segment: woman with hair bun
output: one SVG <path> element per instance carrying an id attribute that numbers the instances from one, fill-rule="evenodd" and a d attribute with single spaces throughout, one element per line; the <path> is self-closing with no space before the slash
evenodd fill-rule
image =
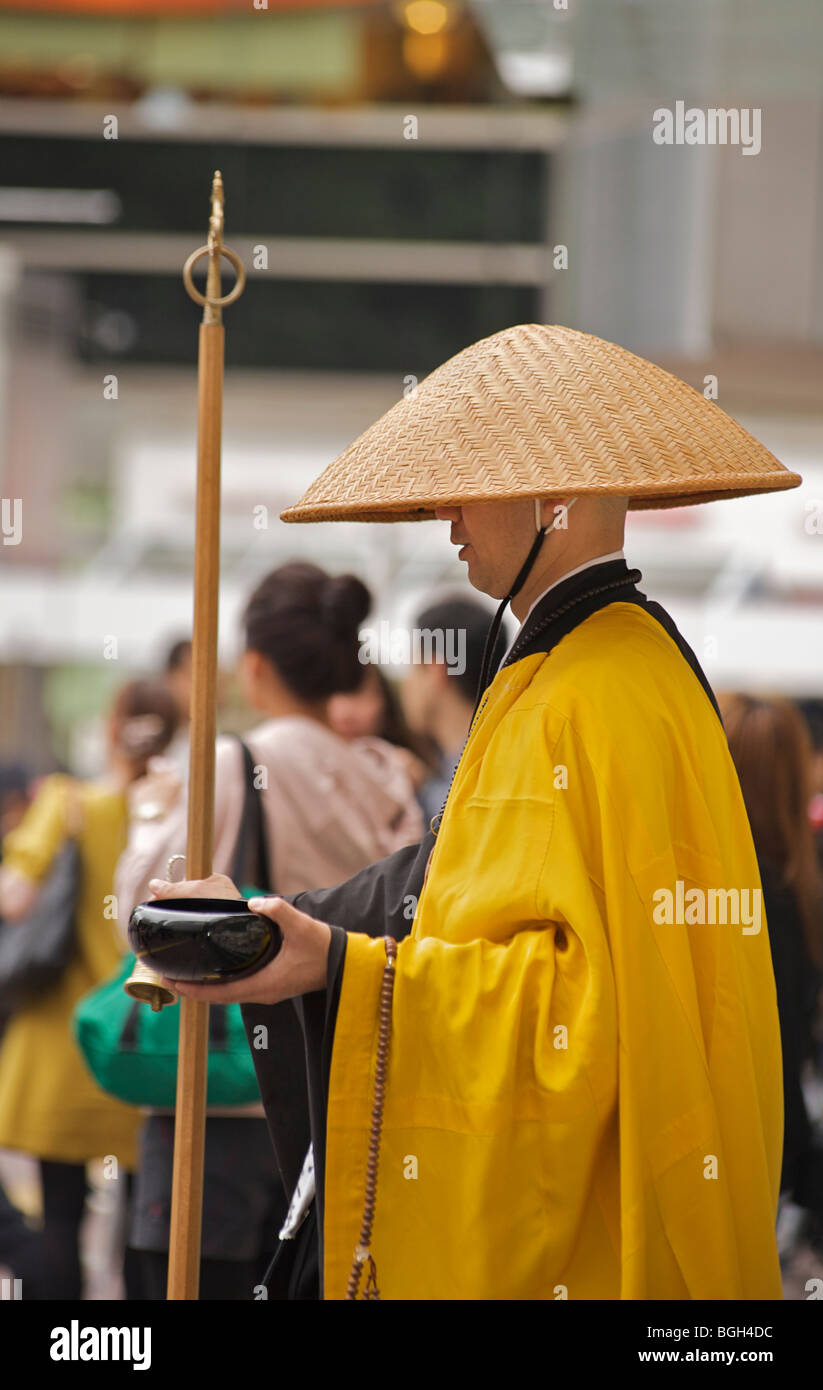
<path id="1" fill-rule="evenodd" d="M 307 887 L 328 887 L 371 861 L 418 839 L 422 824 L 403 757 L 383 739 L 346 740 L 335 731 L 327 709 L 330 696 L 356 691 L 367 670 L 359 658 L 359 630 L 372 605 L 368 589 L 352 575 L 332 577 L 313 564 L 293 562 L 267 575 L 252 595 L 244 613 L 245 649 L 241 662 L 241 679 L 248 704 L 270 717 L 246 739 L 256 761 L 268 770 L 268 787 L 262 794 L 270 830 L 272 881 L 278 892 L 298 892 Z M 221 805 L 219 797 L 216 806 L 215 867 L 229 864 L 241 808 L 238 799 Z M 231 759 L 237 767 L 237 745 L 217 749 L 219 770 Z"/>
<path id="2" fill-rule="evenodd" d="M 77 839 L 80 862 L 73 954 L 59 982 L 13 1016 L 0 1044 L 0 1147 L 22 1151 L 39 1159 L 43 1202 L 42 1269 L 36 1293 L 46 1299 L 80 1299 L 83 1285 L 77 1236 L 87 1193 L 86 1162 L 113 1155 L 123 1173 L 134 1169 L 139 1111 L 108 1096 L 93 1081 L 70 1031 L 72 1012 L 80 998 L 115 972 L 124 950 L 111 907 L 115 866 L 127 840 L 127 788 L 145 774 L 149 760 L 167 747 L 177 724 L 177 711 L 171 696 L 157 683 L 137 680 L 119 690 L 108 719 L 108 767 L 102 779 L 82 782 L 60 774 L 44 777 L 22 822 L 4 838 L 0 875 L 0 914 L 6 922 L 18 921 L 22 930 L 57 854 L 69 835 Z"/>
<path id="3" fill-rule="evenodd" d="M 238 673 L 247 703 L 265 718 L 243 738 L 252 756 L 262 809 L 269 882 L 256 887 L 286 893 L 331 886 L 377 859 L 421 838 L 422 819 L 401 752 L 379 738 L 348 740 L 336 733 L 327 712 L 330 696 L 358 689 L 364 674 L 358 633 L 372 603 L 367 587 L 353 575 L 331 576 L 314 564 L 290 561 L 266 576 L 252 593 L 243 615 L 244 648 Z M 274 1246 L 287 1201 L 261 1105 L 207 1112 L 200 1298 L 250 1298 Z M 147 1275 L 147 1297 L 164 1297 L 170 1207 L 173 1118 L 156 1113 L 144 1131 L 131 1239 Z M 134 904 L 151 897 L 150 879 L 165 876 L 169 858 L 186 853 L 187 798 L 181 785 L 176 803 L 152 826 L 136 822 L 131 843 L 118 868 L 117 886 L 123 924 Z M 216 746 L 214 872 L 232 875 L 246 795 L 243 753 L 237 738 L 220 737 Z M 153 802 L 148 777 L 144 800 Z"/>

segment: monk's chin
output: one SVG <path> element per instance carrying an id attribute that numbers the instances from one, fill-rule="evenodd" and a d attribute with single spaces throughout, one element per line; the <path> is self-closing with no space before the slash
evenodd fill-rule
<path id="1" fill-rule="evenodd" d="M 501 582 L 493 577 L 483 573 L 482 569 L 477 563 L 476 559 L 469 558 L 466 562 L 467 568 L 467 578 L 472 587 L 494 599 L 502 599 L 508 591 Z"/>

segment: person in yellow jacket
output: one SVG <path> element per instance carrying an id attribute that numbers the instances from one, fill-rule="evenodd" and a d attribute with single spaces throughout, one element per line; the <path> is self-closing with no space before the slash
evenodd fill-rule
<path id="1" fill-rule="evenodd" d="M 522 625 L 497 672 L 484 670 L 472 723 L 443 811 L 419 846 L 390 857 L 336 888 L 256 903 L 284 932 L 280 955 L 256 975 L 225 987 L 175 986 L 194 999 L 244 1000 L 247 1018 L 276 1024 L 278 1001 L 294 997 L 306 1038 L 306 1076 L 321 1242 L 322 1296 L 406 1299 L 779 1299 L 781 1290 L 775 1232 L 783 1127 L 780 1034 L 758 868 L 745 808 L 711 688 L 695 656 L 665 611 L 643 595 L 622 551 L 626 507 L 673 506 L 795 486 L 800 481 L 731 419 L 675 378 L 623 349 L 565 328 L 525 324 L 474 345 L 438 369 L 330 466 L 284 519 L 448 519 L 472 585 L 501 600 L 487 646 L 489 653 L 507 601 Z M 155 886 L 157 895 L 236 893 L 226 879 Z M 258 1063 L 262 1091 L 277 1071 L 276 1034 Z M 288 1237 L 299 1241 L 299 1189 Z"/>
<path id="2" fill-rule="evenodd" d="M 86 1195 L 86 1162 L 112 1156 L 123 1173 L 134 1171 L 140 1111 L 105 1094 L 92 1078 L 71 1033 L 72 1010 L 83 995 L 112 975 L 121 961 L 123 948 L 114 914 L 113 886 L 115 866 L 127 840 L 127 785 L 144 772 L 148 758 L 165 747 L 175 730 L 176 712 L 170 695 L 148 682 L 135 682 L 120 690 L 109 722 L 109 771 L 104 780 L 83 782 L 57 773 L 43 779 L 21 824 L 4 838 L 0 879 L 0 914 L 9 922 L 20 918 L 19 930 L 29 930 L 24 921 L 59 849 L 70 834 L 78 841 L 80 864 L 73 953 L 59 981 L 12 1017 L 0 1042 L 0 1147 L 21 1151 L 39 1158 L 43 1204 L 42 1297 L 79 1299 L 82 1285 L 77 1237 Z"/>

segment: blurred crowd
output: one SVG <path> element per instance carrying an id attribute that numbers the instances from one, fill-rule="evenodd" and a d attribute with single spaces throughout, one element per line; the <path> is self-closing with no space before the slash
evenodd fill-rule
<path id="1" fill-rule="evenodd" d="M 150 897 L 149 879 L 169 876 L 168 864 L 185 858 L 192 644 L 183 637 L 171 646 L 159 670 L 121 686 L 107 714 L 106 767 L 96 780 L 80 780 L 64 770 L 34 781 L 23 763 L 0 764 L 0 933 L 31 929 L 65 843 L 76 845 L 78 870 L 69 886 L 74 932 L 70 958 L 55 984 L 13 1007 L 0 991 L 0 1149 L 25 1154 L 38 1165 L 40 1210 L 24 1212 L 0 1184 L 0 1264 L 21 1280 L 23 1298 L 56 1299 L 90 1296 L 80 1233 L 93 1179 L 102 1173 L 118 1192 L 117 1257 L 126 1299 L 163 1299 L 167 1277 L 174 1113 L 150 1085 L 132 1104 L 100 1088 L 78 1043 L 77 1008 L 128 968 L 127 921 L 134 905 Z M 363 661 L 359 634 L 373 599 L 353 575 L 331 576 L 312 564 L 293 562 L 273 571 L 258 584 L 245 607 L 237 681 L 249 716 L 217 738 L 214 868 L 257 890 L 289 894 L 339 883 L 367 864 L 417 840 L 441 808 L 469 728 L 489 623 L 488 609 L 468 597 L 445 598 L 427 605 L 413 620 L 416 630 L 461 633 L 466 657 L 459 672 L 436 651 L 396 672 Z M 775 976 L 783 1046 L 785 1134 L 777 1241 L 786 1270 L 801 1248 L 823 1261 L 823 702 L 796 703 L 727 691 L 719 699 L 757 850 Z M 207 1109 L 201 1299 L 253 1299 L 274 1252 L 286 1206 L 262 1106 L 237 1074 L 237 1091 Z M 249 796 L 258 806 L 260 840 L 249 844 Z M 506 650 L 501 633 L 492 669 Z"/>

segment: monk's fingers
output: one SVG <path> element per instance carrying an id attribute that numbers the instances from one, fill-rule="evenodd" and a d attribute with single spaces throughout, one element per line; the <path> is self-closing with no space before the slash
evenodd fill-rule
<path id="1" fill-rule="evenodd" d="M 318 926 L 317 920 L 301 911 L 281 897 L 275 896 L 250 898 L 248 906 L 251 910 L 270 919 L 280 927 L 285 942 L 290 935 Z"/>
<path id="2" fill-rule="evenodd" d="M 242 895 L 229 877 L 221 874 L 214 874 L 199 880 L 186 880 L 175 882 L 157 878 L 150 880 L 149 887 L 155 899 L 174 898 L 235 898 L 242 899 Z"/>
<path id="3" fill-rule="evenodd" d="M 247 1003 L 275 1004 L 301 991 L 294 987 L 291 970 L 284 968 L 279 955 L 258 971 L 241 979 L 220 984 L 207 983 L 203 984 L 169 978 L 163 981 L 173 991 L 185 997 L 214 1004 Z"/>

